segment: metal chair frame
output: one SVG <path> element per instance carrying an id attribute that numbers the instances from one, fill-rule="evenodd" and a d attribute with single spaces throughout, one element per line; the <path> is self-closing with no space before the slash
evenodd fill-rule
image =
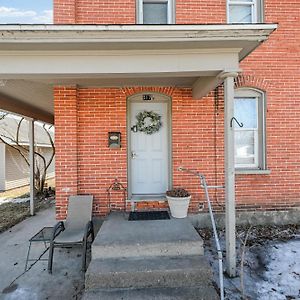
<path id="1" fill-rule="evenodd" d="M 62 221 L 60 221 L 54 226 L 50 242 L 49 252 L 48 267 L 48 274 L 52 274 L 53 261 L 54 249 L 57 248 L 67 248 L 71 247 L 80 246 L 83 248 L 82 251 L 82 266 L 81 268 L 82 272 L 86 272 L 86 257 L 89 237 L 91 237 L 91 242 L 93 242 L 95 237 L 94 232 L 94 228 L 92 220 L 91 220 L 86 224 L 83 238 L 81 241 L 71 242 L 72 241 L 64 242 L 56 242 L 55 240 L 58 235 L 62 232 L 66 230 L 68 230 L 69 229 L 65 227 L 65 223 Z"/>

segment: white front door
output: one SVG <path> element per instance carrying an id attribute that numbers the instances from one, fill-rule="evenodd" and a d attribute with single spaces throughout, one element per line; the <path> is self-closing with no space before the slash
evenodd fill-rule
<path id="1" fill-rule="evenodd" d="M 129 156 L 131 167 L 131 192 L 133 196 L 138 195 L 160 195 L 165 193 L 168 188 L 169 169 L 168 146 L 168 107 L 167 103 L 141 103 L 133 102 L 129 105 L 131 110 L 130 125 L 131 142 Z M 161 116 L 162 125 L 158 132 L 152 134 L 148 134 L 139 131 L 135 132 L 131 128 L 136 125 L 137 121 L 136 117 L 139 113 L 144 111 L 151 112 L 153 111 Z"/>

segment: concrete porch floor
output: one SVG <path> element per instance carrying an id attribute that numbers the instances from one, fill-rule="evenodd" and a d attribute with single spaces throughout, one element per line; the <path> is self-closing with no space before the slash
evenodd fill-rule
<path id="1" fill-rule="evenodd" d="M 88 300 L 95 299 L 162 299 L 198 299 L 218 299 L 218 295 L 212 284 L 212 270 L 203 255 L 203 242 L 198 234 L 188 219 L 178 219 L 147 221 L 128 221 L 126 213 L 112 213 L 103 224 L 92 246 L 92 260 L 87 271 L 85 283 L 86 287 L 84 299 Z"/>
<path id="2" fill-rule="evenodd" d="M 98 234 L 96 237 L 92 247 L 92 259 L 123 257 L 149 256 L 196 255 L 203 255 L 203 241 L 188 219 L 178 219 L 147 221 L 128 221 L 128 214 L 124 213 L 112 213 L 102 225 Z"/>

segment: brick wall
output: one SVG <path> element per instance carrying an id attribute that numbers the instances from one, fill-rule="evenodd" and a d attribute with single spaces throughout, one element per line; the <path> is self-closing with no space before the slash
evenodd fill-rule
<path id="1" fill-rule="evenodd" d="M 300 97 L 300 89 L 299 85 L 300 79 L 300 35 L 297 28 L 300 20 L 300 5 L 298 1 L 265 0 L 265 22 L 279 24 L 278 30 L 274 32 L 267 43 L 266 42 L 240 64 L 243 70 L 242 85 L 257 87 L 266 91 L 267 103 L 267 164 L 272 174 L 265 176 L 237 175 L 237 197 L 241 203 L 247 207 L 252 205 L 260 207 L 263 203 L 264 209 L 282 209 L 299 206 L 300 176 L 299 168 L 300 162 L 300 150 L 299 146 L 300 133 L 297 128 L 300 121 L 300 107 L 298 101 Z"/>
<path id="2" fill-rule="evenodd" d="M 76 195 L 78 192 L 78 170 L 77 166 L 78 162 L 77 135 L 77 130 L 78 126 L 77 121 L 77 117 L 78 113 L 77 108 L 77 88 L 73 86 L 74 87 L 54 87 L 54 94 L 55 124 L 55 134 L 56 156 L 55 162 L 56 190 L 58 191 L 56 195 L 56 214 L 59 219 L 63 218 L 66 214 L 67 198 L 70 195 Z"/>
<path id="3" fill-rule="evenodd" d="M 59 24 L 70 24 L 74 23 L 83 24 L 135 24 L 136 20 L 136 0 L 118 0 L 114 1 L 108 0 L 54 0 L 54 23 Z M 176 0 L 176 24 L 193 24 L 224 23 L 226 20 L 225 0 L 216 0 L 212 1 L 204 0 Z"/>
<path id="4" fill-rule="evenodd" d="M 285 0 L 265 0 L 265 20 L 269 23 L 279 23 L 279 28 L 271 37 L 269 41 L 265 43 L 241 63 L 242 73 L 236 82 L 237 87 L 246 86 L 265 90 L 267 99 L 267 162 L 271 175 L 237 175 L 236 180 L 238 209 L 288 209 L 300 206 L 300 149 L 299 145 L 300 137 L 299 125 L 300 119 L 300 83 L 300 40 L 299 29 L 300 7 L 298 1 Z M 62 218 L 65 214 L 67 194 L 76 193 L 92 193 L 95 197 L 94 214 L 106 214 L 108 202 L 107 189 L 116 177 L 125 185 L 127 181 L 126 160 L 126 97 L 142 88 L 114 89 L 76 89 L 76 87 L 58 87 L 54 89 L 57 157 L 56 155 L 57 197 L 58 218 Z M 189 175 L 184 175 L 177 171 L 179 164 L 201 170 L 206 174 L 209 183 L 218 185 L 223 183 L 223 92 L 221 87 L 202 100 L 192 100 L 190 89 L 155 88 L 172 96 L 173 113 L 172 117 L 173 127 L 173 181 L 175 186 L 184 186 L 193 193 L 191 211 L 197 212 L 204 201 L 203 194 L 197 190 L 197 180 Z M 129 2 L 122 9 L 123 14 L 117 14 L 115 5 L 105 6 L 106 2 L 82 0 L 76 2 L 77 10 L 74 14 L 74 1 L 54 0 L 56 10 L 54 15 L 55 23 L 135 23 L 135 1 L 123 0 Z M 190 1 L 177 0 L 177 23 L 224 23 L 226 18 L 225 1 Z M 112 150 L 107 147 L 107 131 L 121 131 L 123 139 L 122 148 L 118 150 Z M 214 209 L 223 211 L 224 197 L 222 191 L 213 191 Z M 123 208 L 122 195 L 114 192 L 111 199 L 116 208 Z M 194 137 L 192 144 L 190 137 Z"/>
<path id="5" fill-rule="evenodd" d="M 76 191 L 80 194 L 92 194 L 95 198 L 93 211 L 95 215 L 103 215 L 107 213 L 109 199 L 107 190 L 116 177 L 125 187 L 127 182 L 126 133 L 126 99 L 131 93 L 125 90 L 117 89 L 77 89 L 77 143 L 72 148 L 74 122 L 65 122 L 71 118 L 76 118 L 70 110 L 61 109 L 65 105 L 58 105 L 58 102 L 69 103 L 73 102 L 74 96 L 67 88 L 59 90 L 56 88 L 56 133 L 59 139 L 57 143 L 58 152 L 56 157 L 57 169 L 57 205 L 60 218 L 66 210 L 67 195 Z M 223 170 L 223 128 L 224 108 L 222 88 L 201 100 L 193 100 L 190 89 L 171 89 L 155 88 L 156 91 L 167 90 L 172 98 L 173 182 L 175 186 L 182 186 L 188 189 L 192 194 L 192 204 L 189 212 L 198 212 L 204 206 L 203 212 L 207 210 L 203 192 L 199 190 L 199 182 L 197 178 L 177 171 L 179 166 L 183 166 L 201 170 L 207 177 L 209 183 L 215 185 L 224 185 Z M 300 205 L 298 190 L 300 179 L 293 167 L 289 171 L 287 166 L 278 165 L 278 153 L 269 151 L 269 167 L 272 171 L 271 175 L 237 175 L 237 210 L 250 209 L 285 209 Z M 121 131 L 122 137 L 122 149 L 109 149 L 107 145 L 107 135 L 108 131 Z M 218 190 L 211 193 L 215 210 L 224 210 L 224 191 Z M 124 209 L 123 194 L 119 192 L 112 192 L 110 199 L 114 209 Z M 137 88 L 133 91 L 154 91 L 150 88 Z M 292 182 L 291 186 L 285 185 L 286 181 Z M 145 204 L 141 204 L 138 208 L 145 208 Z M 76 145 L 77 156 L 73 153 Z M 61 93 L 67 93 L 62 98 Z M 283 171 L 286 179 L 282 178 Z M 72 135 L 62 133 L 66 131 Z M 160 207 L 157 203 L 154 207 Z"/>
<path id="6" fill-rule="evenodd" d="M 53 4 L 54 10 L 53 18 L 54 24 L 72 24 L 76 23 L 76 0 L 53 0 Z"/>
<path id="7" fill-rule="evenodd" d="M 201 24 L 226 23 L 226 0 L 216 0 L 212 1 L 208 0 L 176 0 L 176 24 Z"/>

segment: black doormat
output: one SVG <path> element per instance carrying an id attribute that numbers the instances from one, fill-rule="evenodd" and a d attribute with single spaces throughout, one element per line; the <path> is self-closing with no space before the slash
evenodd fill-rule
<path id="1" fill-rule="evenodd" d="M 170 219 L 170 217 L 168 211 L 147 211 L 143 212 L 130 212 L 128 220 L 131 221 L 136 221 L 153 220 L 159 220 Z"/>

